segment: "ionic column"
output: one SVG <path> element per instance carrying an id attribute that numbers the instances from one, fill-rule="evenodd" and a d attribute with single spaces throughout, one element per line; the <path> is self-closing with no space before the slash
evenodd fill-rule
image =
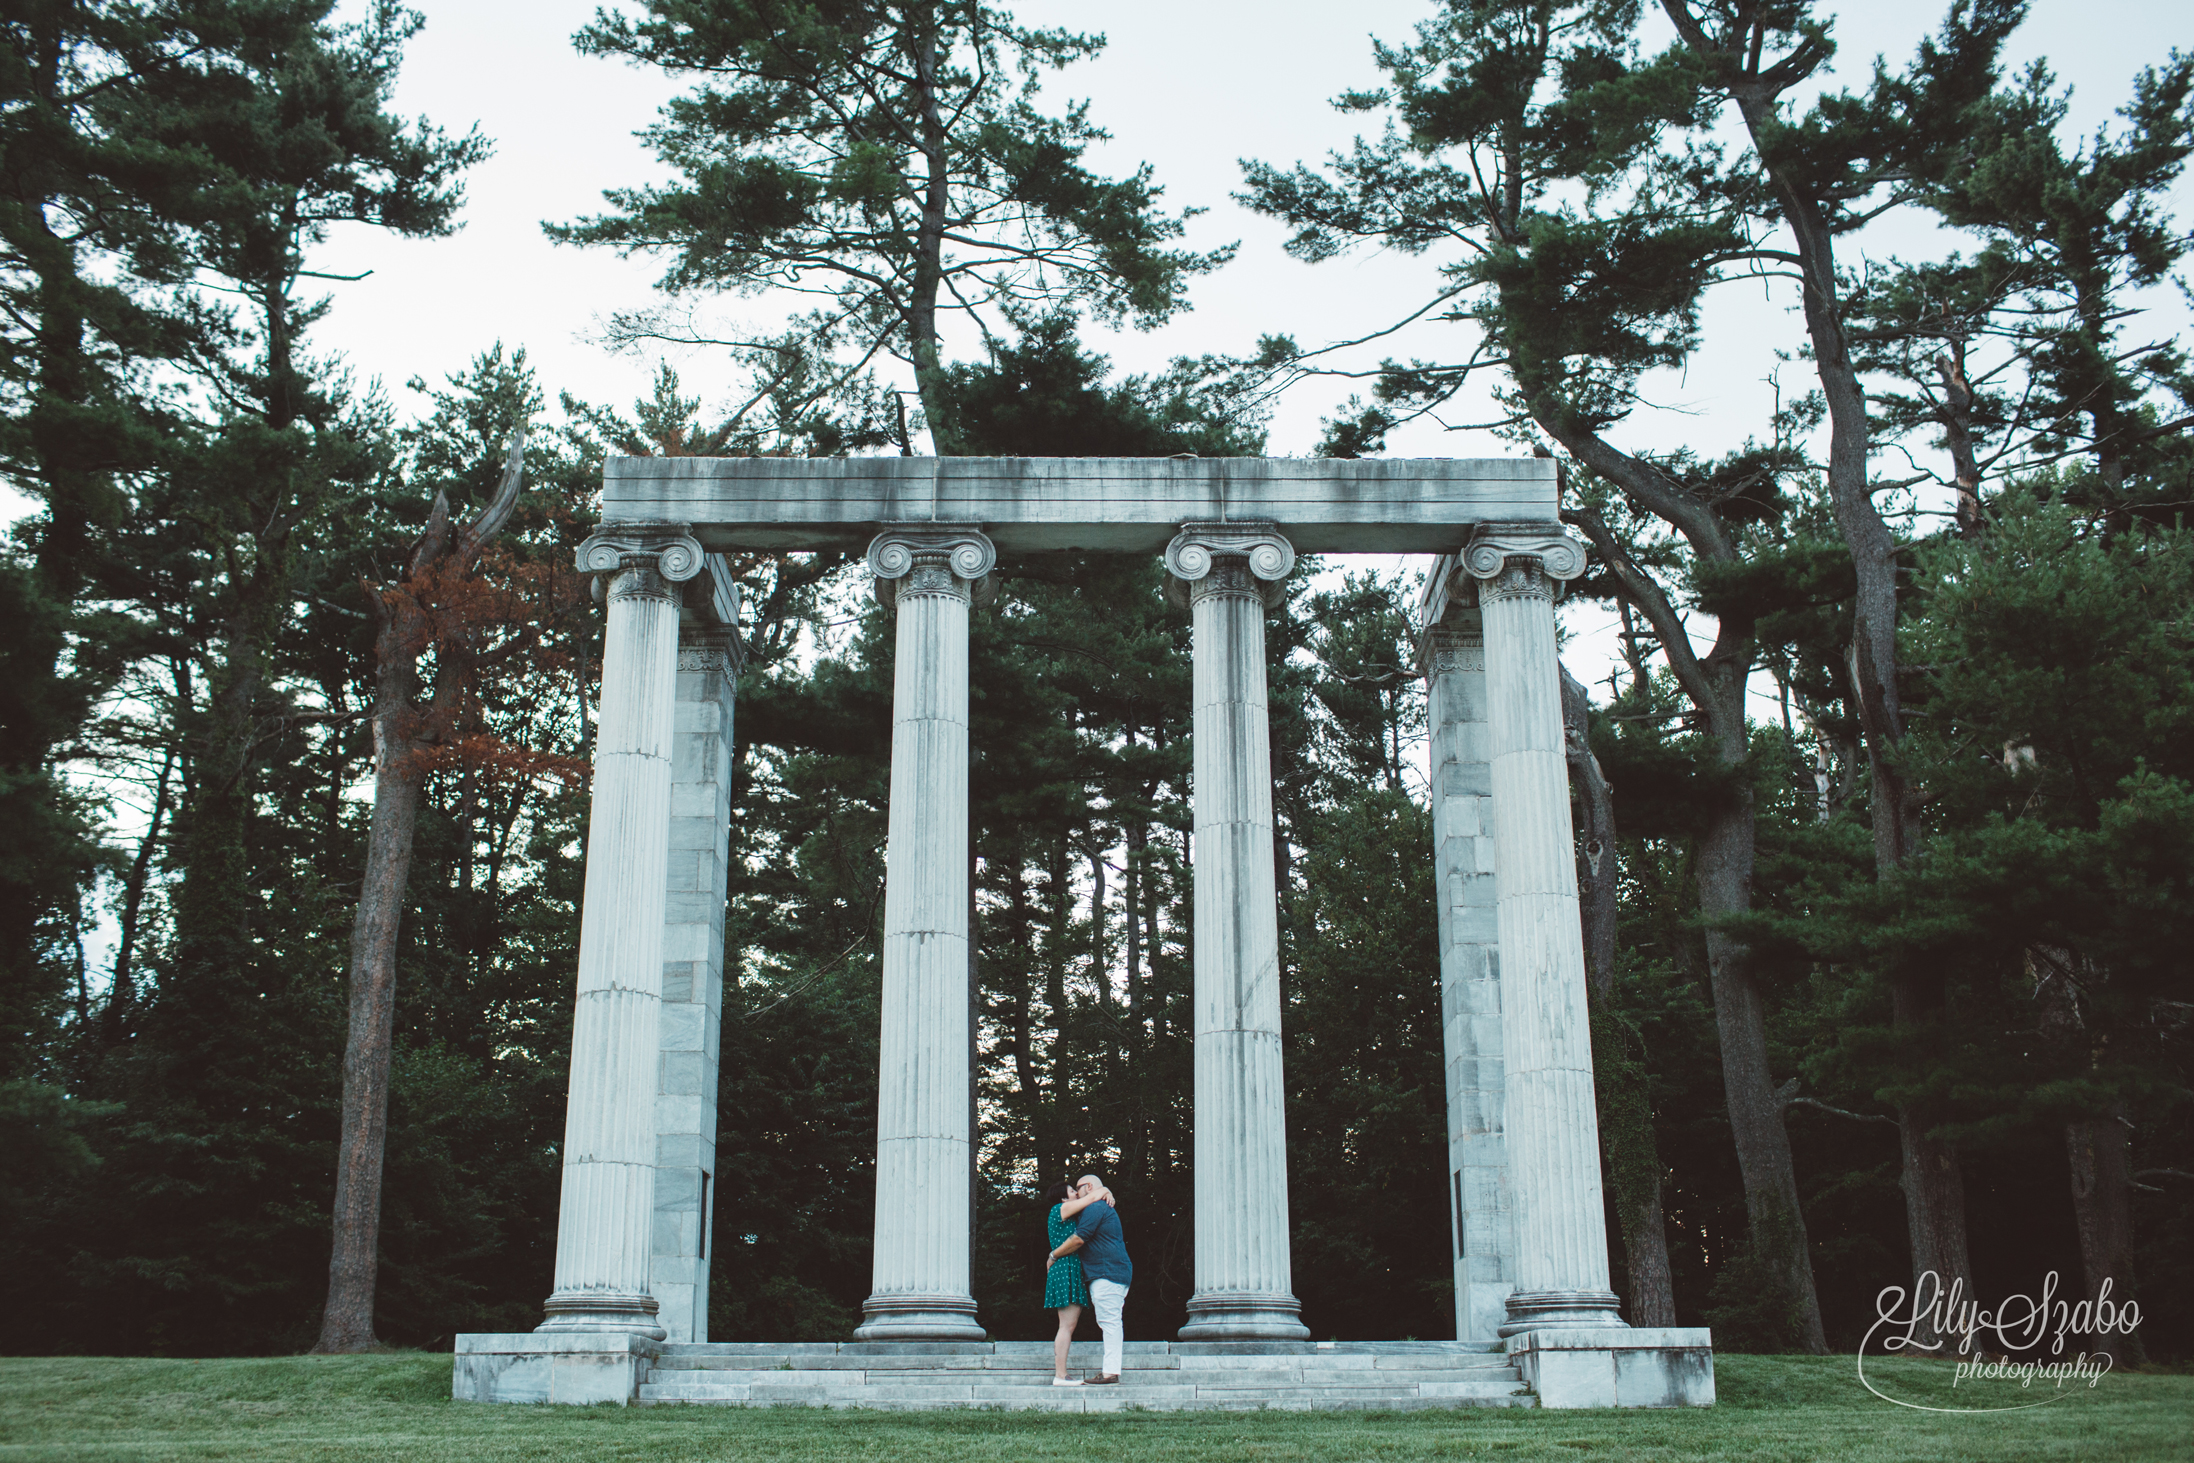
<path id="1" fill-rule="evenodd" d="M 545 1304 L 544 1331 L 619 1331 L 663 1338 L 649 1281 L 656 1150 L 655 1111 L 678 627 L 675 583 L 692 578 L 703 568 L 700 546 L 677 529 L 631 530 L 591 537 L 578 551 L 578 568 L 610 577 L 585 881 L 553 1292 Z"/>
<path id="2" fill-rule="evenodd" d="M 1516 1240 L 1514 1282 L 1502 1335 L 1559 1326 L 1622 1326 L 1609 1278 L 1583 950 L 1563 735 L 1553 601 L 1556 582 L 1582 573 L 1584 552 L 1557 524 L 1482 524 L 1463 553 L 1463 565 L 1479 583 L 1486 661 L 1503 1013 L 1504 1121 Z"/>
<path id="3" fill-rule="evenodd" d="M 879 599 L 898 612 L 882 975 L 882 1017 L 872 1293 L 864 1304 L 859 1339 L 984 1339 L 971 1292 L 972 1177 L 968 813 L 968 621 L 972 590 L 996 562 L 994 546 L 976 529 L 937 525 L 890 528 L 872 542 L 867 557 Z"/>
<path id="4" fill-rule="evenodd" d="M 1442 1027 L 1447 1100 L 1448 1188 L 1457 1340 L 1494 1340 L 1506 1317 L 1505 1301 L 1513 1288 L 1513 1231 L 1503 1124 L 1502 1013 L 1485 652 L 1474 581 L 1457 574 L 1453 556 L 1441 559 L 1428 586 L 1419 661 L 1428 683 L 1432 812 L 1441 975 Z"/>
<path id="5" fill-rule="evenodd" d="M 707 574 L 693 582 L 713 593 L 688 593 L 678 647 L 663 953 L 658 1087 L 655 1100 L 656 1173 L 650 1290 L 659 1303 L 659 1321 L 673 1342 L 705 1342 L 707 1329 L 721 1022 L 736 677 L 744 655 L 736 627 L 738 590 L 720 556 L 710 555 Z"/>
<path id="6" fill-rule="evenodd" d="M 1187 524 L 1166 549 L 1167 567 L 1187 588 L 1193 619 L 1195 1281 L 1182 1340 L 1307 1338 L 1292 1287 L 1280 1019 L 1277 919 L 1262 582 L 1282 580 L 1295 562 L 1292 547 L 1270 524 Z"/>

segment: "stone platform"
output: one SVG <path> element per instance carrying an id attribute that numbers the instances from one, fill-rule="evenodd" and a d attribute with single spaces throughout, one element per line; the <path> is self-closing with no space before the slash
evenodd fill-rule
<path id="1" fill-rule="evenodd" d="M 1498 1341 L 1302 1342 L 1129 1342 L 1120 1385 L 1055 1389 L 1050 1342 L 669 1343 L 626 1333 L 467 1334 L 457 1337 L 453 1394 L 458 1401 L 587 1404 L 790 1405 L 911 1409 L 990 1407 L 1069 1412 L 1256 1409 L 1341 1410 L 1510 1406 L 1563 1408 L 1711 1406 L 1716 1400 L 1711 1345 L 1706 1330 L 1614 1328 L 1538 1331 Z M 1102 1357 L 1099 1342 L 1082 1342 L 1071 1349 L 1069 1374 L 1080 1379 L 1095 1374 Z"/>
<path id="2" fill-rule="evenodd" d="M 1114 1411 L 1406 1409 L 1536 1405 L 1500 1344 L 1443 1342 L 1229 1343 L 1129 1342 L 1121 1383 L 1112 1387 L 1053 1388 L 1050 1342 L 902 1343 L 709 1343 L 664 1345 L 639 1390 L 638 1403 L 759 1406 L 784 1404 L 905 1410 L 991 1407 L 1073 1413 Z M 1072 1347 L 1069 1376 L 1093 1376 L 1101 1361 L 1101 1344 L 1089 1341 Z"/>

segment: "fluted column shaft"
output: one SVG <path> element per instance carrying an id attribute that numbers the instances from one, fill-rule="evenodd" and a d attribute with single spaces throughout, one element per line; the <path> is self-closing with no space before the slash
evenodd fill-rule
<path id="1" fill-rule="evenodd" d="M 1292 562 L 1292 549 L 1259 563 L 1227 542 L 1197 539 L 1217 557 L 1182 555 L 1178 538 L 1168 561 L 1206 571 L 1189 584 L 1193 631 L 1195 1282 L 1182 1339 L 1307 1338 L 1292 1289 L 1264 616 L 1263 578 L 1277 579 Z"/>
<path id="2" fill-rule="evenodd" d="M 1479 587 L 1487 677 L 1501 975 L 1505 1134 L 1515 1226 L 1514 1280 L 1503 1334 L 1556 1326 L 1621 1325 L 1609 1277 L 1584 964 L 1562 725 L 1552 583 L 1537 556 L 1509 555 Z"/>
<path id="3" fill-rule="evenodd" d="M 649 1283 L 656 1150 L 655 1109 L 679 615 L 671 586 L 654 567 L 627 567 L 616 573 L 607 595 L 607 623 L 585 882 L 555 1269 L 543 1330 L 625 1330 L 663 1337 Z"/>
<path id="4" fill-rule="evenodd" d="M 1485 651 L 1474 591 L 1465 577 L 1467 605 L 1439 597 L 1445 613 L 1424 631 L 1420 657 L 1427 677 L 1431 751 L 1431 804 L 1440 956 L 1442 1029 L 1447 1102 L 1448 1194 L 1451 1212 L 1456 1337 L 1461 1340 L 1493 1340 L 1506 1319 L 1506 1300 L 1513 1287 L 1512 1218 L 1503 1125 L 1502 1008 Z M 1447 574 L 1450 559 L 1435 574 Z"/>
<path id="5" fill-rule="evenodd" d="M 869 553 L 881 596 L 895 601 L 897 616 L 892 755 L 882 966 L 882 1015 L 872 1291 L 855 1335 L 862 1339 L 983 1339 L 971 1290 L 972 1198 L 968 668 L 970 589 L 994 557 L 985 539 L 975 553 L 955 554 L 929 534 L 910 533 L 880 537 Z"/>

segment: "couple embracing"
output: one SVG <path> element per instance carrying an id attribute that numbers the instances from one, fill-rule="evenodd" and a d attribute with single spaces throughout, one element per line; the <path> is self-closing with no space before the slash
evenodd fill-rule
<path id="1" fill-rule="evenodd" d="M 1060 1183 L 1045 1194 L 1051 1250 L 1048 1258 L 1044 1306 L 1059 1313 L 1059 1328 L 1054 1341 L 1055 1369 L 1053 1386 L 1080 1386 L 1086 1383 L 1066 1377 L 1069 1348 L 1085 1302 L 1093 1308 L 1103 1336 L 1103 1366 L 1100 1374 L 1087 1380 L 1089 1386 L 1120 1383 L 1124 1349 L 1123 1308 L 1132 1279 L 1132 1267 L 1111 1193 L 1095 1175 L 1086 1175 L 1072 1184 Z"/>

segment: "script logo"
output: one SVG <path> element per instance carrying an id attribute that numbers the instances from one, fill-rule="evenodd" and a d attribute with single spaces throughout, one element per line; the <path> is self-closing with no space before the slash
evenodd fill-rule
<path id="1" fill-rule="evenodd" d="M 2109 1354 L 2063 1356 L 2068 1338 L 2133 1332 L 2141 1322 L 2137 1303 L 2111 1300 L 2112 1280 L 2104 1279 L 2095 1298 L 2071 1303 L 2057 1297 L 2060 1276 L 2053 1270 L 2046 1277 L 2038 1297 L 2014 1293 L 1990 1311 L 1963 1297 L 1962 1279 L 1945 1287 L 1937 1272 L 1923 1272 L 1909 1294 L 1903 1286 L 1887 1286 L 1876 1295 L 1877 1319 L 1860 1345 L 1857 1358 L 1858 1379 L 1876 1396 L 1901 1407 L 1940 1412 L 1995 1412 L 2047 1405 L 2069 1395 L 2067 1385 L 2082 1382 L 2091 1391 L 2112 1366 Z M 1950 1407 L 1932 1406 L 1889 1396 L 1865 1372 L 1866 1352 L 1879 1338 L 1883 1355 L 1907 1352 L 1956 1356 L 1952 1389 L 1969 1383 L 2016 1382 L 2022 1392 L 2031 1392 L 2038 1382 L 2050 1383 L 2050 1396 L 1997 1406 Z M 2050 1359 L 2013 1360 L 2007 1353 L 2039 1351 L 2046 1343 Z M 1999 1355 L 1990 1358 L 1977 1343 L 1991 1338 Z"/>

